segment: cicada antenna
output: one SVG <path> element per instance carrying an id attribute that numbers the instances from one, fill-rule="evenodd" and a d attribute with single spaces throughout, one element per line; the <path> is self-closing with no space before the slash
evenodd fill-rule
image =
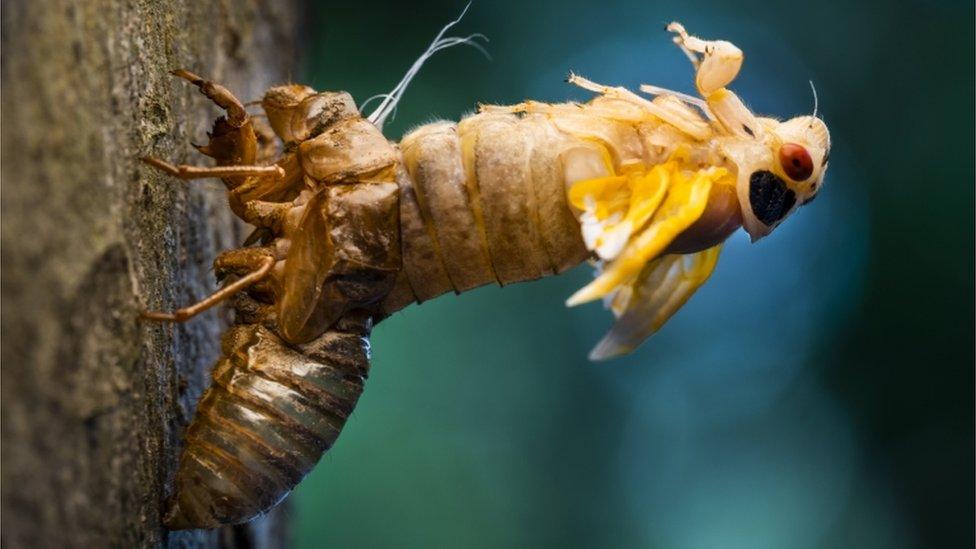
<path id="1" fill-rule="evenodd" d="M 811 129 L 813 124 L 813 119 L 817 119 L 818 109 L 818 97 L 816 89 L 814 84 L 812 80 L 809 80 L 809 84 L 811 88 L 814 102 L 814 106 L 810 125 Z"/>
<path id="2" fill-rule="evenodd" d="M 464 37 L 443 37 L 446 32 L 462 20 L 472 3 L 470 1 L 464 8 L 458 17 L 443 27 L 428 47 L 412 65 L 397 85 L 388 93 L 375 96 L 364 102 L 363 106 L 372 99 L 382 97 L 384 101 L 366 118 L 381 129 L 386 119 L 393 114 L 408 85 L 419 72 L 425 62 L 438 51 L 458 45 L 467 45 L 473 47 L 490 59 L 490 55 L 477 40 L 481 39 L 487 42 L 487 36 L 477 33 Z"/>

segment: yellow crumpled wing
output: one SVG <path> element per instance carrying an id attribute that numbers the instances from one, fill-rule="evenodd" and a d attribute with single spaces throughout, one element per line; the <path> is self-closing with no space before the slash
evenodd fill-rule
<path id="1" fill-rule="evenodd" d="M 659 166 L 649 172 L 632 173 L 628 176 L 630 192 L 629 202 L 627 206 L 626 214 L 623 219 L 616 223 L 606 224 L 597 241 L 597 246 L 593 249 L 602 260 L 612 260 L 623 251 L 633 235 L 641 230 L 652 217 L 657 210 L 666 195 L 670 179 L 665 167 Z"/>
<path id="2" fill-rule="evenodd" d="M 714 270 L 722 244 L 694 254 L 662 256 L 648 263 L 631 285 L 620 289 L 622 300 L 614 299 L 613 310 L 618 317 L 614 325 L 604 338 L 594 348 L 588 357 L 592 360 L 603 360 L 629 353 L 643 341 L 663 326 L 687 301 L 710 276 Z"/>
<path id="3" fill-rule="evenodd" d="M 706 206 L 712 183 L 728 173 L 723 168 L 710 168 L 689 173 L 675 169 L 671 171 L 667 195 L 662 204 L 656 210 L 646 228 L 631 237 L 622 251 L 611 261 L 604 264 L 603 271 L 595 280 L 571 296 L 566 303 L 570 307 L 604 297 L 623 285 L 628 278 L 641 271 L 647 263 L 659 256 L 679 234 L 700 218 Z"/>

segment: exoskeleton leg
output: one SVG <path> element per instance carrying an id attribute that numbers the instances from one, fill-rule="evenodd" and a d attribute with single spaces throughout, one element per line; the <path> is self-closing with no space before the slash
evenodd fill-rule
<path id="1" fill-rule="evenodd" d="M 225 272 L 232 266 L 240 264 L 252 264 L 253 270 L 235 281 L 221 288 L 209 296 L 192 305 L 170 312 L 149 311 L 142 313 L 142 317 L 149 320 L 183 322 L 213 307 L 237 293 L 259 282 L 269 275 L 275 264 L 275 258 L 266 252 L 262 253 L 251 253 L 251 248 L 250 249 L 236 250 L 223 254 L 217 261 L 220 270 L 220 260 L 230 254 L 239 253 L 226 259 Z M 248 252 L 243 255 L 239 252 Z"/>
<path id="2" fill-rule="evenodd" d="M 230 300 L 235 313 L 235 322 L 242 323 L 262 324 L 274 315 L 274 301 L 275 293 L 270 276 L 257 281 L 246 290 L 236 293 Z M 214 271 L 218 281 L 222 281 L 229 276 L 240 277 L 249 275 L 262 265 L 266 258 L 273 255 L 273 249 L 266 247 L 243 247 L 221 253 L 214 261 Z"/>
<path id="3" fill-rule="evenodd" d="M 179 179 L 188 180 L 216 177 L 222 178 L 233 177 L 262 177 L 280 180 L 285 177 L 285 170 L 279 166 L 275 165 L 264 166 L 250 165 L 216 166 L 211 167 L 184 165 L 174 165 L 157 158 L 148 156 L 140 159 L 144 162 Z"/>
<path id="4" fill-rule="evenodd" d="M 215 258 L 213 266 L 215 274 L 219 280 L 231 275 L 240 276 L 246 276 L 260 269 L 269 258 L 273 258 L 274 250 L 268 247 L 243 247 L 222 252 Z"/>
<path id="5" fill-rule="evenodd" d="M 242 102 L 238 99 L 226 88 L 184 69 L 171 70 L 172 74 L 185 80 L 198 87 L 203 94 L 227 112 L 227 123 L 236 128 L 242 127 L 248 120 L 248 114 Z"/>
<path id="6" fill-rule="evenodd" d="M 243 217 L 246 222 L 260 228 L 266 228 L 275 231 L 279 230 L 284 219 L 288 212 L 294 205 L 289 202 L 274 202 L 254 199 L 244 203 Z"/>
<path id="7" fill-rule="evenodd" d="M 272 247 L 243 247 L 226 251 L 218 255 L 214 262 L 214 272 L 219 283 L 228 277 L 234 277 L 239 278 L 247 276 L 262 268 L 267 258 L 276 256 Z M 274 297 L 274 289 L 272 284 L 271 277 L 264 277 L 248 287 L 246 293 L 261 301 L 272 302 Z"/>
<path id="8" fill-rule="evenodd" d="M 199 152 L 215 159 L 219 166 L 236 168 L 228 171 L 209 171 L 205 168 L 197 168 L 190 166 L 173 166 L 155 159 L 146 160 L 156 167 L 182 178 L 189 179 L 196 177 L 221 177 L 228 188 L 233 188 L 244 182 L 252 173 L 245 168 L 267 168 L 257 165 L 257 137 L 250 117 L 247 112 L 243 103 L 226 88 L 184 69 L 178 69 L 171 73 L 198 87 L 203 94 L 226 112 L 226 116 L 216 119 L 210 132 L 208 144 L 202 146 L 194 145 Z M 266 174 L 275 170 L 265 170 Z"/>

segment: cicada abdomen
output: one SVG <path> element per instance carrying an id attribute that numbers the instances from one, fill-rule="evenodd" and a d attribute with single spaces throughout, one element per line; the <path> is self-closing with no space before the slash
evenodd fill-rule
<path id="1" fill-rule="evenodd" d="M 588 257 L 577 222 L 566 199 L 566 165 L 578 160 L 577 155 L 599 157 L 598 147 L 560 133 L 544 117 L 522 118 L 507 114 L 481 114 L 464 119 L 458 124 L 443 122 L 422 126 L 401 140 L 402 166 L 398 179 L 400 187 L 400 215 L 403 267 L 395 287 L 383 304 L 383 312 L 390 313 L 410 303 L 421 302 L 450 291 L 460 292 L 489 283 L 507 284 L 539 278 L 569 269 Z M 571 177 L 585 177 L 602 167 L 596 164 L 576 169 Z"/>
<path id="2" fill-rule="evenodd" d="M 233 326 L 223 337 L 221 358 L 213 369 L 213 382 L 200 401 L 196 416 L 185 434 L 185 446 L 174 483 L 175 493 L 165 519 L 168 528 L 212 528 L 247 520 L 273 507 L 303 478 L 334 443 L 361 394 L 369 367 L 369 335 L 371 323 L 368 313 L 358 312 L 346 315 L 322 335 L 305 344 L 290 346 L 266 326 L 251 324 Z"/>
<path id="3" fill-rule="evenodd" d="M 183 179 L 219 176 L 228 187 L 232 211 L 258 228 L 244 247 L 218 256 L 215 271 L 229 283 L 205 300 L 174 313 L 146 313 L 146 318 L 181 321 L 234 295 L 238 324 L 224 336 L 222 356 L 189 430 L 165 524 L 172 528 L 212 527 L 249 520 L 281 500 L 331 447 L 357 402 L 369 367 L 368 338 L 370 325 L 410 304 L 492 283 L 504 285 L 563 272 L 589 258 L 597 265 L 598 276 L 566 301 L 570 305 L 601 299 L 618 320 L 590 356 L 598 360 L 629 352 L 663 325 L 712 274 L 723 241 L 741 226 L 755 239 L 762 238 L 821 189 L 830 145 L 826 125 L 813 115 L 782 121 L 753 115 L 727 86 L 741 65 L 741 52 L 728 42 L 699 40 L 674 23 L 675 41 L 695 63 L 699 99 L 649 86 L 641 87 L 654 99 L 571 75 L 570 82 L 598 94 L 590 102 L 555 104 L 528 102 L 510 106 L 489 106 L 457 123 L 439 122 L 417 128 L 397 144 L 389 142 L 378 128 L 392 107 L 389 100 L 368 117 L 363 117 L 348 94 L 292 85 L 269 89 L 261 103 L 272 131 L 283 144 L 280 150 L 258 147 L 256 128 L 241 103 L 225 89 L 185 71 L 177 71 L 228 112 L 214 126 L 209 145 L 199 149 L 217 160 L 217 168 L 174 166 L 152 158 L 146 162 Z M 454 40 L 437 38 L 431 52 Z"/>

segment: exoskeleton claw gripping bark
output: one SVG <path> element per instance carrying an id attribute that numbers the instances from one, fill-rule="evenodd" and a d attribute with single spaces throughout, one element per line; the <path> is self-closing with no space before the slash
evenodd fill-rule
<path id="1" fill-rule="evenodd" d="M 628 352 L 661 327 L 711 275 L 724 240 L 741 226 L 760 239 L 821 189 L 831 143 L 825 124 L 814 115 L 783 121 L 753 115 L 728 87 L 741 67 L 742 53 L 729 42 L 700 40 L 675 23 L 667 27 L 695 66 L 699 99 L 653 86 L 642 86 L 653 98 L 572 75 L 568 81 L 597 94 L 590 102 L 553 104 L 528 101 L 512 106 L 487 106 L 459 122 L 435 122 L 413 130 L 397 144 L 386 140 L 378 126 L 393 107 L 388 100 L 371 116 L 363 116 L 346 92 L 320 92 L 296 84 L 270 89 L 260 102 L 281 149 L 259 154 L 259 137 L 244 105 L 226 89 L 186 71 L 175 71 L 228 113 L 215 122 L 208 144 L 198 149 L 216 160 L 216 167 L 177 166 L 149 157 L 147 163 L 178 178 L 219 177 L 227 185 L 230 209 L 257 228 L 244 247 L 220 255 L 215 264 L 217 274 L 227 285 L 203 301 L 174 313 L 145 313 L 149 319 L 183 321 L 233 295 L 237 324 L 224 335 L 222 355 L 189 430 L 165 524 L 172 528 L 207 528 L 246 521 L 274 505 L 298 483 L 336 439 L 361 392 L 369 366 L 368 334 L 373 323 L 413 303 L 491 283 L 508 284 L 560 273 L 590 258 L 597 264 L 598 277 L 567 300 L 571 306 L 601 298 L 618 320 L 590 356 L 599 360 Z M 438 37 L 420 60 L 436 50 L 466 40 Z M 404 82 L 389 97 L 400 98 Z M 416 63 L 403 82 L 416 75 Z"/>

